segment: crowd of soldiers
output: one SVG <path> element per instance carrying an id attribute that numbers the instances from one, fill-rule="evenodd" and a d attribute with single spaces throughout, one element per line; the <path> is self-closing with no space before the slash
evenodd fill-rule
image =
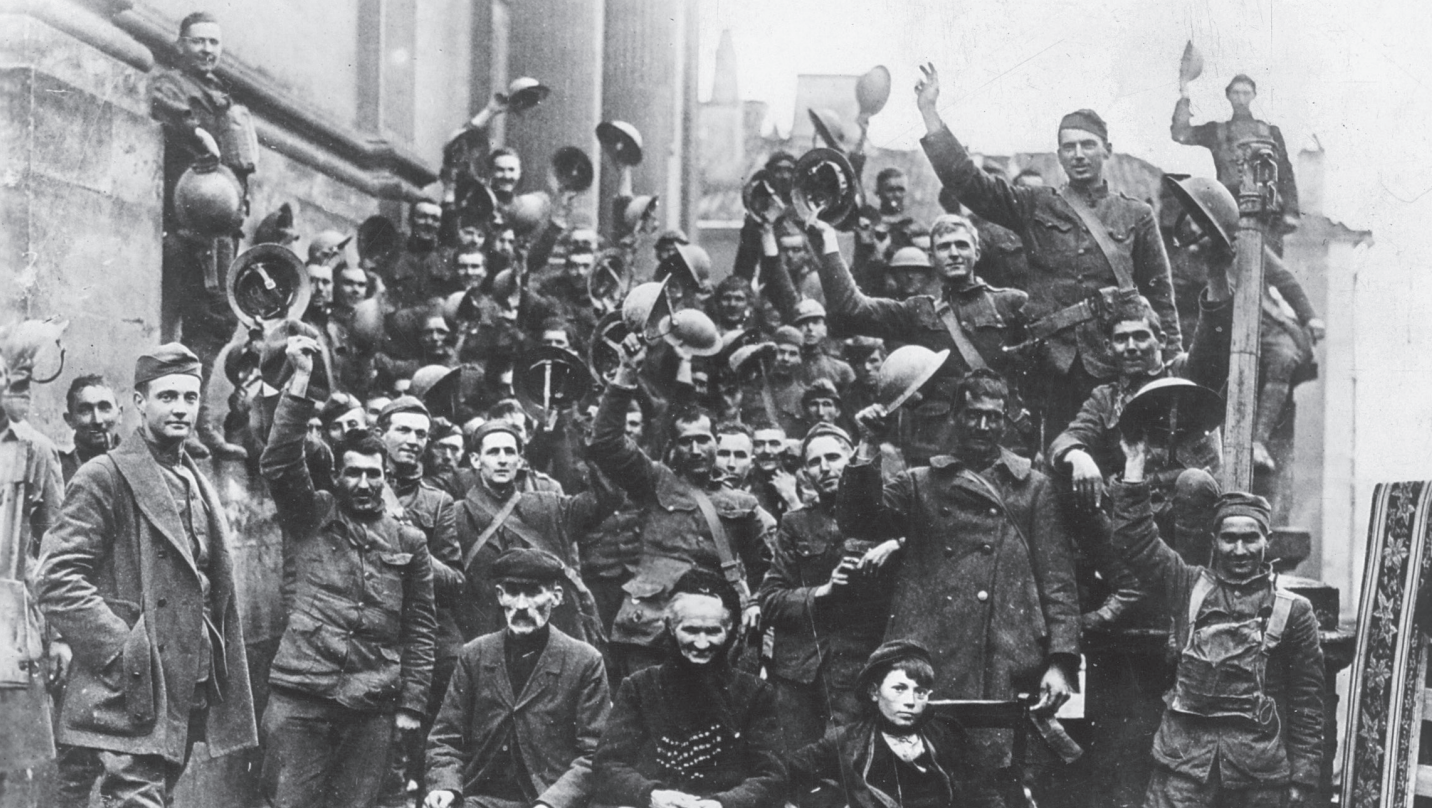
<path id="1" fill-rule="evenodd" d="M 1147 806 L 1303 805 L 1319 784 L 1324 687 L 1317 624 L 1308 601 L 1281 588 L 1266 559 L 1271 515 L 1264 497 L 1218 489 L 1222 447 L 1215 428 L 1161 435 L 1129 425 L 1151 389 L 1224 387 L 1232 318 L 1236 167 L 1226 167 L 1227 127 L 1269 127 L 1248 115 L 1254 83 L 1241 75 L 1229 85 L 1234 121 L 1191 128 L 1186 100 L 1175 110 L 1174 137 L 1215 151 L 1220 180 L 1169 179 L 1184 214 L 1162 231 L 1150 205 L 1108 188 L 1109 126 L 1091 109 L 1064 115 L 1055 131 L 1065 185 L 1029 172 L 1011 180 L 978 166 L 941 117 L 937 70 L 925 64 L 915 95 L 946 213 L 925 225 L 905 213 L 906 176 L 880 171 L 872 205 L 829 216 L 839 193 L 812 202 L 806 175 L 832 169 L 858 187 L 860 158 L 775 154 L 765 166 L 731 274 L 712 287 L 710 257 L 678 231 L 653 231 L 654 200 L 621 188 L 608 238 L 571 216 L 571 186 L 554 187 L 558 201 L 525 193 L 522 157 L 486 142 L 493 117 L 521 109 L 517 84 L 455 134 L 444 155 L 444 196 L 411 202 L 407 237 L 371 219 L 356 235 L 359 260 L 349 264 L 350 236 L 328 231 L 307 238 L 307 307 L 247 340 L 234 339 L 238 317 L 204 273 L 233 259 L 234 238 L 186 239 L 175 211 L 165 259 L 188 265 L 181 337 L 138 358 L 132 382 L 137 431 L 118 435 L 122 403 L 111 380 L 82 375 L 65 398 L 76 449 L 63 455 L 19 417 L 7 416 L 0 444 L 25 450 L 26 515 L 39 552 L 29 576 L 46 623 L 59 764 L 58 805 L 166 805 L 197 741 L 217 756 L 262 743 L 264 796 L 275 806 L 638 806 L 662 807 L 1015 805 L 1027 798 L 1012 729 L 963 727 L 959 703 L 1009 702 L 1057 738 L 1055 714 L 1078 689 L 1082 637 L 1131 625 L 1172 626 L 1169 705 L 1153 743 Z M 227 509 L 194 457 L 248 458 L 269 487 L 283 535 L 282 636 L 257 713 L 238 608 Z M 153 98 L 176 173 L 228 155 L 214 136 L 232 102 L 214 70 L 223 44 L 217 19 L 196 13 L 179 30 L 181 64 L 155 77 Z M 223 434 L 203 408 L 216 364 L 236 386 Z M 255 241 L 287 247 L 303 238 L 290 210 L 266 218 Z M 1299 340 L 1264 323 L 1264 352 L 1322 335 L 1311 308 L 1300 309 Z M 1168 251 L 1197 277 L 1191 312 L 1174 283 Z M 1286 398 L 1296 361 L 1267 379 Z M 10 354 L 7 388 L 24 376 Z M 837 226 L 855 230 L 848 258 Z"/>

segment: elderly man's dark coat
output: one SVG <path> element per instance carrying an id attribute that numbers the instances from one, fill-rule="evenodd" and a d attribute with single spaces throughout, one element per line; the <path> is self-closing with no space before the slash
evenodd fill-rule
<path id="1" fill-rule="evenodd" d="M 176 764 L 186 759 L 187 735 L 205 629 L 199 576 L 177 506 L 146 441 L 138 434 L 115 450 L 82 466 L 71 480 L 59 518 L 44 540 L 38 579 L 40 608 L 73 649 L 74 664 L 66 691 L 58 740 L 63 743 L 136 755 L 159 755 Z M 257 736 L 243 634 L 235 594 L 228 525 L 218 493 L 188 457 L 182 460 L 197 481 L 209 516 L 211 605 L 219 637 L 213 639 L 213 683 L 206 732 L 210 755 L 217 756 L 256 745 Z"/>
<path id="2" fill-rule="evenodd" d="M 554 627 L 534 671 L 521 692 L 513 693 L 504 656 L 504 630 L 480 637 L 464 647 L 428 741 L 427 789 L 450 790 L 466 797 L 474 796 L 470 785 L 481 781 L 491 768 L 511 764 L 505 745 L 510 736 L 518 743 L 526 772 L 531 776 L 538 802 L 554 808 L 581 808 L 593 788 L 591 762 L 610 710 L 610 694 L 600 653 L 586 643 L 577 641 Z"/>

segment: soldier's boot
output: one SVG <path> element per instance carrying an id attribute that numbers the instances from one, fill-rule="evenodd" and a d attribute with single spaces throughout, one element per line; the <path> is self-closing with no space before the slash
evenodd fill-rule
<path id="1" fill-rule="evenodd" d="M 1267 380 L 1261 387 L 1254 419 L 1252 441 L 1253 461 L 1256 467 L 1272 472 L 1276 470 L 1276 464 L 1267 448 L 1267 443 L 1285 407 L 1291 393 L 1291 385 L 1284 381 Z"/>

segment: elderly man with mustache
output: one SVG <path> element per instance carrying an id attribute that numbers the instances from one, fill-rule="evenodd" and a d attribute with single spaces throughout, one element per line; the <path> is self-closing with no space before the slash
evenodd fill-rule
<path id="1" fill-rule="evenodd" d="M 492 577 L 507 627 L 466 644 L 428 742 L 426 808 L 469 806 L 525 808 L 533 805 L 561 808 L 585 805 L 592 786 L 591 762 L 610 708 L 610 696 L 601 653 L 550 624 L 555 607 L 564 599 L 562 562 L 540 549 L 516 548 L 501 555 L 492 566 Z"/>

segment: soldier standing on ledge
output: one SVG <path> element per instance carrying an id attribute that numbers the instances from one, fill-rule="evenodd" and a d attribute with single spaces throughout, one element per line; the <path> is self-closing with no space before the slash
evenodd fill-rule
<path id="1" fill-rule="evenodd" d="M 196 428 L 186 447 L 192 456 L 207 457 L 211 451 L 223 459 L 242 459 L 247 455 L 243 447 L 225 441 L 221 431 L 215 429 L 204 402 L 215 359 L 233 336 L 238 320 L 228 305 L 225 274 L 235 255 L 239 230 L 215 237 L 186 230 L 179 223 L 174 197 L 176 185 L 187 170 L 222 165 L 237 179 L 241 198 L 240 217 L 248 215 L 247 182 L 255 167 L 256 137 L 246 108 L 234 104 L 225 83 L 214 73 L 223 50 L 221 29 L 215 16 L 195 11 L 181 22 L 176 47 L 180 60 L 175 67 L 158 70 L 149 86 L 151 115 L 164 127 L 164 214 L 163 270 L 165 331 L 172 333 L 175 318 L 182 327 L 182 341 L 201 358 L 203 388 Z"/>

